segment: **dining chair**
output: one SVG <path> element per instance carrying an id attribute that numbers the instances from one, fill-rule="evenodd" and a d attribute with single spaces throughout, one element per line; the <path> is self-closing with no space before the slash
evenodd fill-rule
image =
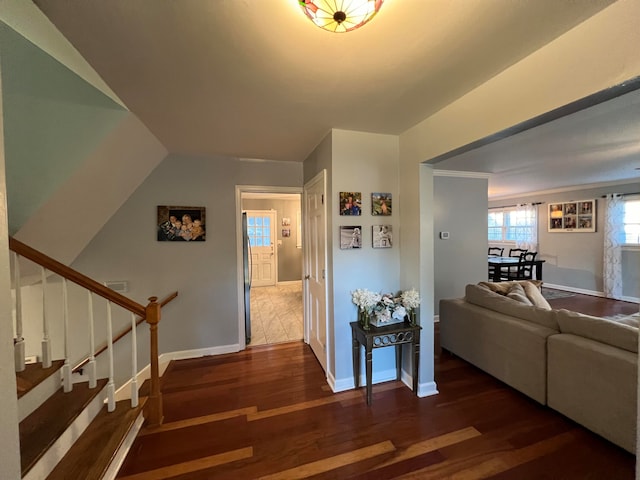
<path id="1" fill-rule="evenodd" d="M 488 250 L 488 256 L 496 256 L 500 257 L 503 256 L 504 251 L 504 247 L 489 247 Z M 489 266 L 488 269 L 488 279 L 491 281 L 493 278 L 495 271 L 495 267 L 493 266 Z"/>
<path id="2" fill-rule="evenodd" d="M 534 262 L 537 254 L 537 252 L 526 252 L 520 256 L 520 259 L 516 269 L 515 275 L 509 272 L 508 276 L 508 280 L 529 280 L 533 279 L 533 272 L 534 264 L 531 262 Z"/>

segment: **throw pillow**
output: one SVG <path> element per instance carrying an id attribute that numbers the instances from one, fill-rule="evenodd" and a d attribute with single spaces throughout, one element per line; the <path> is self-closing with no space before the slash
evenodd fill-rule
<path id="1" fill-rule="evenodd" d="M 533 305 L 532 301 L 528 298 L 522 286 L 518 283 L 514 283 L 511 287 L 509 291 L 506 296 L 510 298 L 526 305 Z"/>
<path id="2" fill-rule="evenodd" d="M 528 281 L 522 282 L 522 286 L 526 295 L 533 305 L 548 310 L 552 309 L 549 303 L 544 297 L 541 292 L 540 288 L 533 283 Z"/>
<path id="3" fill-rule="evenodd" d="M 539 280 L 528 280 L 524 281 L 520 280 L 518 281 L 492 282 L 487 282 L 483 281 L 478 283 L 478 285 L 482 286 L 494 292 L 504 295 L 508 294 L 513 284 L 522 284 L 524 288 L 525 284 L 531 284 L 535 286 L 540 287 L 543 282 Z"/>

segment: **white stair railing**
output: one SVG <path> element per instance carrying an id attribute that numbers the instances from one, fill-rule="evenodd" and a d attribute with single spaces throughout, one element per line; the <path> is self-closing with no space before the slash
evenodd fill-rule
<path id="1" fill-rule="evenodd" d="M 71 369 L 69 361 L 69 337 L 68 316 L 69 318 L 67 283 L 67 279 L 63 278 L 62 288 L 63 304 L 63 325 L 64 347 L 64 364 L 62 368 L 63 390 L 66 394 L 72 390 Z"/>
<path id="2" fill-rule="evenodd" d="M 19 260 L 20 258 L 17 253 L 13 252 L 14 264 L 15 303 L 16 317 L 16 339 L 14 345 L 14 360 L 16 372 L 21 372 L 25 370 L 25 344 L 23 334 L 22 301 L 21 277 Z"/>
<path id="3" fill-rule="evenodd" d="M 136 318 L 135 314 L 131 313 L 131 333 L 132 337 L 131 341 L 132 345 L 132 368 L 131 391 L 131 407 L 134 408 L 138 406 L 139 400 L 138 390 L 137 373 L 137 329 Z"/>
<path id="4" fill-rule="evenodd" d="M 46 289 L 47 279 L 45 267 L 41 267 L 42 295 L 42 312 L 43 328 L 42 351 L 42 368 L 50 368 L 52 364 L 51 351 L 51 345 L 49 335 L 49 326 L 47 312 Z"/>
<path id="5" fill-rule="evenodd" d="M 87 289 L 88 299 L 88 310 L 89 332 L 89 361 L 86 366 L 87 372 L 89 379 L 89 388 L 96 388 L 97 384 L 95 353 L 95 340 L 94 323 L 93 300 L 92 292 Z"/>
<path id="6" fill-rule="evenodd" d="M 113 345 L 112 313 L 111 302 L 107 300 L 107 345 L 109 369 L 109 376 L 107 386 L 108 412 L 113 412 L 115 409 L 115 393 L 114 370 Z"/>

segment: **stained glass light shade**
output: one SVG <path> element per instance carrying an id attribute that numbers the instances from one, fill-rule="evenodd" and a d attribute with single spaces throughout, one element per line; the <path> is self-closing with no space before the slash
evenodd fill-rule
<path id="1" fill-rule="evenodd" d="M 360 27 L 370 21 L 380 9 L 384 0 L 298 0 L 301 7 L 305 14 L 319 27 L 332 32 L 341 33 L 351 31 Z"/>

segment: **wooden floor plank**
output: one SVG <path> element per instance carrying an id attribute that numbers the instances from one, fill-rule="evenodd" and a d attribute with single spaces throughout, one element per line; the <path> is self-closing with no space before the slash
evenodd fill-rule
<path id="1" fill-rule="evenodd" d="M 333 470 L 344 465 L 357 462 L 391 452 L 396 451 L 393 443 L 389 441 L 385 441 L 374 445 L 331 457 L 318 461 L 302 465 L 298 467 L 283 471 L 273 474 L 260 477 L 260 480 L 295 480 L 308 478 L 315 475 Z"/>
<path id="2" fill-rule="evenodd" d="M 238 460 L 249 458 L 253 455 L 253 450 L 249 447 L 198 459 L 193 461 L 181 463 L 124 477 L 118 477 L 122 480 L 161 480 L 170 478 L 179 475 L 188 474 Z"/>
<path id="3" fill-rule="evenodd" d="M 205 416 L 191 418 L 186 420 L 170 422 L 165 422 L 163 425 L 143 428 L 139 434 L 141 436 L 181 429 L 203 424 L 215 422 L 239 416 L 246 416 L 254 414 L 258 411 L 255 406 L 246 408 L 238 409 Z"/>

